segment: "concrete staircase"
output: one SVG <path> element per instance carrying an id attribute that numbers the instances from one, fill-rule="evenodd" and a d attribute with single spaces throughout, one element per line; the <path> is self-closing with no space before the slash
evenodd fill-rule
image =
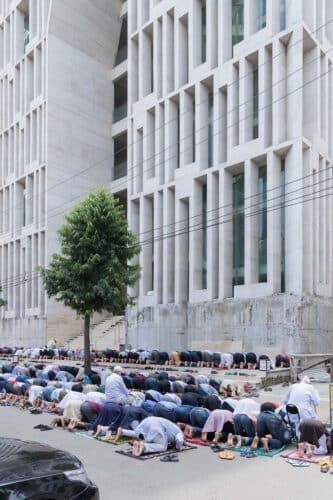
<path id="1" fill-rule="evenodd" d="M 124 344 L 126 340 L 127 322 L 124 316 L 113 316 L 112 318 L 106 319 L 96 325 L 91 327 L 90 334 L 90 343 L 92 348 L 98 350 L 103 350 L 107 348 L 119 349 L 119 344 Z M 84 343 L 83 334 L 82 332 L 80 335 L 69 341 L 65 345 L 73 349 L 83 348 Z"/>

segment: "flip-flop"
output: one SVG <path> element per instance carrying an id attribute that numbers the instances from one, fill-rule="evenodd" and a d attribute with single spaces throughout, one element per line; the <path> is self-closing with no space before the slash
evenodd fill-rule
<path id="1" fill-rule="evenodd" d="M 229 460 L 233 460 L 235 457 L 235 453 L 231 452 L 233 451 L 223 450 L 225 451 L 221 451 L 218 456 L 220 457 L 218 458 Z"/>
<path id="2" fill-rule="evenodd" d="M 171 462 L 179 462 L 178 456 L 176 455 L 167 455 L 161 458 L 160 459 L 161 462 L 166 462 L 164 463 Z"/>
<path id="3" fill-rule="evenodd" d="M 221 451 L 225 450 L 223 449 L 225 448 L 217 444 L 213 444 L 211 445 L 210 446 L 211 450 L 215 453 Z"/>
<path id="4" fill-rule="evenodd" d="M 35 426 L 34 425 L 34 429 L 40 429 L 45 425 L 43 424 L 39 424 Z"/>
<path id="5" fill-rule="evenodd" d="M 326 473 L 330 470 L 330 466 L 327 464 L 323 464 L 322 466 L 321 464 L 320 470 L 322 473 Z"/>

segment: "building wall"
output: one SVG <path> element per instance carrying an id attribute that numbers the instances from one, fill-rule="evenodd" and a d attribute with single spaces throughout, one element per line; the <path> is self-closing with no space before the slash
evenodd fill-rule
<path id="1" fill-rule="evenodd" d="M 316 347 L 309 338 L 313 331 L 313 318 L 319 319 L 323 301 L 328 312 L 332 306 L 332 140 L 329 133 L 333 115 L 332 98 L 332 30 L 329 21 L 332 17 L 331 1 L 244 1 L 243 40 L 233 43 L 233 36 L 239 34 L 233 24 L 235 2 L 230 1 L 161 1 L 139 2 L 128 0 L 129 36 L 128 80 L 129 84 L 129 165 L 128 169 L 129 219 L 132 229 L 141 236 L 142 250 L 139 259 L 142 270 L 141 282 L 131 292 L 137 303 L 136 310 L 130 312 L 129 337 L 152 346 L 152 337 L 170 347 L 224 337 L 224 330 L 233 332 L 246 348 L 256 343 L 275 343 L 277 347 L 293 350 L 328 349 L 332 332 L 321 337 Z M 305 311 L 298 315 L 298 306 L 292 307 L 292 328 L 288 327 L 287 300 L 293 301 L 293 295 Z M 250 309 L 258 306 L 259 313 L 250 322 L 244 323 Z M 163 325 L 177 323 L 174 331 L 166 326 L 165 337 L 161 333 L 161 317 Z M 186 330 L 187 342 L 179 340 L 179 331 Z M 272 316 L 272 329 L 260 319 Z"/>
<path id="2" fill-rule="evenodd" d="M 112 144 L 111 137 L 113 97 L 111 73 L 120 31 L 120 1 L 64 0 L 1 0 L 0 5 L 0 159 L 0 278 L 3 298 L 9 303 L 0 311 L 1 329 L 0 340 L 8 345 L 42 343 L 47 340 L 49 329 L 51 338 L 58 337 L 61 342 L 81 332 L 82 324 L 71 311 L 52 301 L 48 301 L 36 269 L 37 265 L 47 265 L 53 253 L 59 250 L 57 232 L 67 212 L 93 189 L 110 182 L 112 167 Z"/>

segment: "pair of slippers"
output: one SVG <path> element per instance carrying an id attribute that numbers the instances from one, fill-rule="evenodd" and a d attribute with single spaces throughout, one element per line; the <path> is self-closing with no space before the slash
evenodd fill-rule
<path id="1" fill-rule="evenodd" d="M 219 452 L 224 451 L 224 447 L 221 446 L 217 444 L 211 444 L 210 446 L 211 450 L 215 453 Z"/>
<path id="2" fill-rule="evenodd" d="M 225 450 L 223 451 L 221 451 L 218 456 L 220 457 L 218 458 L 229 460 L 233 460 L 235 457 L 235 453 L 231 451 Z"/>
<path id="3" fill-rule="evenodd" d="M 161 458 L 160 457 L 160 461 L 165 463 L 172 462 L 179 462 L 179 459 L 177 454 L 170 454 L 172 455 L 167 455 Z"/>
<path id="4" fill-rule="evenodd" d="M 256 452 L 252 450 L 248 450 L 248 451 L 241 452 L 240 456 L 246 458 L 254 458 L 258 456 Z"/>
<path id="5" fill-rule="evenodd" d="M 39 429 L 40 431 L 44 431 L 53 430 L 53 428 L 47 425 L 41 424 L 34 426 L 34 429 Z"/>
<path id="6" fill-rule="evenodd" d="M 320 470 L 323 473 L 328 473 L 330 470 L 330 474 L 333 474 L 333 469 L 331 469 L 330 465 L 326 463 L 325 463 L 321 465 Z"/>
<path id="7" fill-rule="evenodd" d="M 31 414 L 42 414 L 42 410 L 41 409 L 37 407 L 32 407 L 34 408 L 30 408 L 29 410 Z"/>

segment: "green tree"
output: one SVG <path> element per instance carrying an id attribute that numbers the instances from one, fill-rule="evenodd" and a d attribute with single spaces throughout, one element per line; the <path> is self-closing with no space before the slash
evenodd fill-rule
<path id="1" fill-rule="evenodd" d="M 84 320 L 84 341 L 85 361 L 84 365 L 85 373 L 89 372 L 91 367 L 90 352 L 90 320 L 93 313 L 106 311 L 116 314 L 120 314 L 126 306 L 132 303 L 132 299 L 127 295 L 127 287 L 133 286 L 139 278 L 140 270 L 139 265 L 131 265 L 130 260 L 141 251 L 136 236 L 130 231 L 121 206 L 119 202 L 114 196 L 103 189 L 99 189 L 76 206 L 65 218 L 65 222 L 58 232 L 60 243 L 61 254 L 54 254 L 48 268 L 39 268 L 48 296 L 56 299 L 77 312 Z"/>

